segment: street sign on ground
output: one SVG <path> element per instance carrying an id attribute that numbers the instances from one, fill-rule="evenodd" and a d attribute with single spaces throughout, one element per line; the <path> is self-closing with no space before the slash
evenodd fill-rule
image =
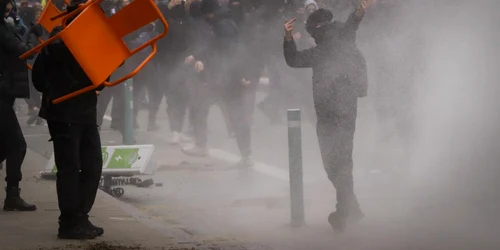
<path id="1" fill-rule="evenodd" d="M 156 164 L 148 164 L 154 150 L 154 145 L 121 145 L 117 146 L 102 146 L 103 168 L 103 175 L 114 175 L 118 176 L 123 175 L 131 176 L 132 175 L 152 175 L 156 172 L 157 168 Z M 57 171 L 57 168 L 55 162 L 54 155 L 53 153 L 50 159 L 46 166 L 45 170 L 41 173 L 42 176 L 55 175 Z"/>

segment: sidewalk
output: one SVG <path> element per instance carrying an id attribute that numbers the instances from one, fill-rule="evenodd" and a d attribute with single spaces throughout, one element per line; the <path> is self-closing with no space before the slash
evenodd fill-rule
<path id="1" fill-rule="evenodd" d="M 105 233 L 102 237 L 91 241 L 69 241 L 57 239 L 57 218 L 59 214 L 55 186 L 55 182 L 38 179 L 38 173 L 45 165 L 46 159 L 29 150 L 23 166 L 24 179 L 21 185 L 23 197 L 30 202 L 34 202 L 38 207 L 37 212 L 0 212 L 0 222 L 2 226 L 0 230 L 0 249 L 10 250 L 33 249 L 47 250 L 52 249 L 93 249 L 98 250 L 103 249 L 107 250 L 120 249 L 191 249 L 196 246 L 196 242 L 190 242 L 188 234 L 173 227 L 171 228 L 154 220 L 154 218 L 143 214 L 138 210 L 99 191 L 94 208 L 91 214 L 91 220 L 97 225 L 104 227 Z M 4 192 L 0 192 L 0 200 L 5 198 Z M 0 178 L 4 178 L 5 172 L 1 171 Z"/>

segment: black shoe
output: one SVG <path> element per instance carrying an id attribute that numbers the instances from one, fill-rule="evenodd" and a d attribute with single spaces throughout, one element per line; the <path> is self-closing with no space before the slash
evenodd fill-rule
<path id="1" fill-rule="evenodd" d="M 37 209 L 36 205 L 26 203 L 20 196 L 20 189 L 16 187 L 12 188 L 6 188 L 6 193 L 7 193 L 3 209 L 5 211 L 34 211 Z"/>
<path id="2" fill-rule="evenodd" d="M 328 221 L 332 227 L 335 232 L 340 233 L 344 232 L 347 225 L 346 223 L 346 219 L 345 217 L 340 215 L 338 212 L 333 212 L 335 213 L 331 213 L 328 218 Z"/>
<path id="3" fill-rule="evenodd" d="M 64 229 L 64 230 L 59 229 L 58 238 L 61 239 L 80 240 L 93 239 L 99 236 L 100 234 L 96 231 L 98 230 L 91 229 L 86 223 L 82 223 L 68 230 Z"/>
<path id="4" fill-rule="evenodd" d="M 97 235 L 100 236 L 104 234 L 104 229 L 100 227 L 98 227 L 94 225 L 90 222 L 91 221 L 87 219 L 85 222 L 85 226 L 90 229 L 96 231 Z"/>

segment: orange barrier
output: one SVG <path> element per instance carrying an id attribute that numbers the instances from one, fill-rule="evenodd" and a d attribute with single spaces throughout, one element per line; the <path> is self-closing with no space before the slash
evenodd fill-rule
<path id="1" fill-rule="evenodd" d="M 70 13 L 61 14 L 63 30 L 59 33 L 19 57 L 23 60 L 30 55 L 37 53 L 43 48 L 57 39 L 61 39 L 65 44 L 94 85 L 92 85 L 59 98 L 52 102 L 56 104 L 95 89 L 103 85 L 110 87 L 121 83 L 135 76 L 153 57 L 157 53 L 156 42 L 168 33 L 168 24 L 153 0 L 135 0 L 112 16 L 108 18 L 99 5 L 103 0 L 90 0 L 76 10 Z M 121 38 L 159 19 L 165 28 L 162 33 L 133 50 L 129 49 Z M 125 76 L 112 82 L 105 81 L 111 74 L 130 57 L 148 46 L 152 46 L 152 52 L 137 68 Z M 67 20 L 78 15 L 70 24 L 66 26 Z"/>

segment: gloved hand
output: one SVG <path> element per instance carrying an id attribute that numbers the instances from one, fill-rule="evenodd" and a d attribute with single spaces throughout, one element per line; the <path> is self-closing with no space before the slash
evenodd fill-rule
<path id="1" fill-rule="evenodd" d="M 30 32 L 34 34 L 38 37 L 42 37 L 43 35 L 44 30 L 42 26 L 38 23 L 36 24 L 32 24 L 30 31 Z"/>
<path id="2" fill-rule="evenodd" d="M 12 19 L 16 25 L 18 25 L 21 19 L 20 18 L 20 17 L 16 11 L 12 10 L 9 14 L 7 18 L 10 18 L 8 17 L 12 18 Z"/>

